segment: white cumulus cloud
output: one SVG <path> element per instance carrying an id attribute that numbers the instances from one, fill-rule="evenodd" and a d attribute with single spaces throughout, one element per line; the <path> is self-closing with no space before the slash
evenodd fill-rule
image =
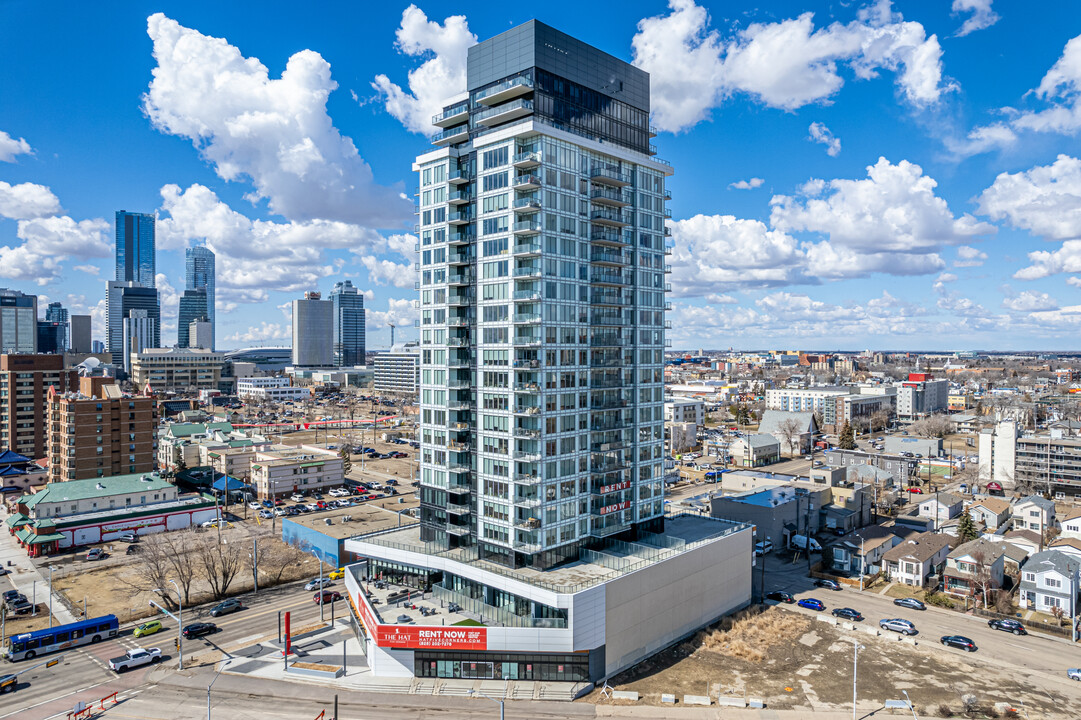
<path id="1" fill-rule="evenodd" d="M 410 288 L 414 286 L 416 275 L 412 265 L 395 263 L 389 260 L 377 258 L 371 255 L 360 256 L 361 263 L 367 268 L 369 279 L 373 282 L 380 285 L 390 285 L 400 288 Z"/>
<path id="2" fill-rule="evenodd" d="M 938 182 L 924 174 L 920 166 L 903 160 L 896 165 L 881 157 L 876 164 L 868 167 L 866 179 L 813 180 L 804 186 L 800 196 L 777 195 L 772 198 L 771 225 L 784 232 L 807 231 L 827 235 L 831 244 L 869 253 L 917 253 L 936 252 L 943 246 L 961 244 L 977 236 L 993 233 L 995 228 L 966 214 L 955 218 L 945 200 L 934 194 Z"/>
<path id="3" fill-rule="evenodd" d="M 1023 229 L 1048 240 L 1064 240 L 1081 237 L 1081 160 L 1061 153 L 1051 165 L 1034 167 L 1028 170 L 1012 174 L 1004 172 L 998 175 L 993 183 L 978 197 L 979 211 L 996 221 L 1005 220 L 1013 227 Z"/>
<path id="4" fill-rule="evenodd" d="M 735 182 L 728 185 L 729 189 L 745 190 L 759 188 L 764 182 L 763 178 L 753 177 L 748 179 Z"/>
<path id="5" fill-rule="evenodd" d="M 1002 306 L 1010 310 L 1021 312 L 1026 312 L 1056 310 L 1060 306 L 1059 302 L 1045 292 L 1029 291 L 1025 290 L 1014 297 L 1003 298 Z"/>
<path id="6" fill-rule="evenodd" d="M 10 163 L 15 162 L 15 156 L 23 154 L 30 154 L 34 151 L 24 138 L 14 139 L 6 132 L 0 129 L 0 162 L 6 162 Z"/>
<path id="7" fill-rule="evenodd" d="M 825 145 L 827 154 L 831 157 L 835 157 L 841 153 L 841 143 L 825 125 L 819 122 L 812 122 L 808 130 L 809 134 L 808 139 L 814 142 Z"/>
<path id="8" fill-rule="evenodd" d="M 954 0 L 951 8 L 954 14 L 972 13 L 955 34 L 959 37 L 987 28 L 997 23 L 1000 17 L 992 8 L 993 0 Z"/>
<path id="9" fill-rule="evenodd" d="M 400 189 L 380 187 L 351 139 L 338 132 L 326 110 L 327 97 L 338 85 L 332 80 L 329 64 L 317 53 L 306 49 L 290 56 L 280 78 L 271 78 L 267 68 L 257 58 L 246 58 L 224 39 L 206 36 L 159 13 L 148 17 L 148 29 L 157 66 L 142 105 L 153 126 L 162 132 L 188 138 L 225 181 L 250 181 L 255 189 L 248 197 L 254 201 L 266 198 L 272 211 L 294 221 L 324 219 L 381 227 L 401 226 L 409 219 L 410 207 L 400 196 Z"/>
<path id="10" fill-rule="evenodd" d="M 408 93 L 383 74 L 377 75 L 372 86 L 380 95 L 388 112 L 397 119 L 410 131 L 431 136 L 438 130 L 431 123 L 432 117 L 441 112 L 444 99 L 466 90 L 466 61 L 468 48 L 478 42 L 476 36 L 470 32 L 465 16 L 460 15 L 447 17 L 442 24 L 429 20 L 423 11 L 411 4 L 403 13 L 401 23 L 396 33 L 397 47 L 404 55 L 417 58 L 426 58 L 422 64 L 408 73 Z"/>
<path id="11" fill-rule="evenodd" d="M 111 227 L 107 222 L 101 219 L 77 221 L 67 216 L 53 216 L 18 221 L 16 235 L 23 243 L 15 246 L 0 246 L 0 277 L 36 283 L 40 286 L 45 286 L 58 279 L 62 270 L 61 262 L 71 257 L 80 258 L 109 257 L 112 253 L 112 246 L 105 240 Z"/>
<path id="12" fill-rule="evenodd" d="M 955 86 L 942 80 L 942 51 L 936 35 L 928 35 L 920 23 L 903 20 L 901 14 L 893 12 L 889 0 L 882 0 L 861 10 L 853 22 L 816 28 L 812 12 L 776 22 L 754 23 L 726 38 L 711 27 L 708 12 L 691 0 L 669 0 L 669 14 L 642 19 L 632 42 L 634 64 L 651 73 L 651 98 L 654 122 L 663 130 L 680 132 L 707 118 L 711 110 L 736 92 L 749 94 L 768 106 L 792 111 L 811 103 L 828 101 L 844 84 L 839 65 L 845 64 L 860 79 L 875 78 L 880 70 L 894 72 L 899 91 L 910 104 L 920 107 L 937 103 L 941 95 Z"/>
<path id="13" fill-rule="evenodd" d="M 31 183 L 22 183 L 13 185 L 0 180 L 0 216 L 18 220 L 44 217 L 56 215 L 62 211 L 59 200 L 47 186 Z"/>
<path id="14" fill-rule="evenodd" d="M 962 245 L 957 248 L 957 259 L 953 262 L 954 267 L 976 267 L 980 266 L 988 259 L 988 255 L 984 252 L 971 246 Z"/>
<path id="15" fill-rule="evenodd" d="M 283 340 L 291 338 L 291 325 L 262 321 L 258 325 L 250 327 L 246 330 L 237 332 L 225 338 L 226 342 L 239 342 L 243 343 L 262 342 L 273 340 Z"/>

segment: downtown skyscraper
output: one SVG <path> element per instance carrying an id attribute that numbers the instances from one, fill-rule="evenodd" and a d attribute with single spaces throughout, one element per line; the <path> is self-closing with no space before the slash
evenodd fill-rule
<path id="1" fill-rule="evenodd" d="M 185 291 L 203 292 L 205 299 L 204 314 L 200 316 L 188 317 L 187 323 L 205 317 L 210 321 L 212 329 L 212 337 L 216 345 L 215 279 L 216 267 L 216 256 L 209 248 L 203 246 L 190 247 L 185 250 Z M 182 312 L 178 329 L 178 341 L 181 334 L 187 337 L 187 330 L 185 320 Z M 186 343 L 182 344 L 178 343 L 181 347 L 187 347 Z"/>
<path id="2" fill-rule="evenodd" d="M 151 339 L 153 348 L 160 346 L 160 297 L 156 289 L 156 261 L 155 216 L 148 214 L 115 211 L 115 236 L 116 278 L 107 283 L 106 294 L 107 313 L 106 320 L 107 349 L 111 353 L 113 364 L 122 367 L 126 364 L 125 341 L 132 347 L 132 338 L 126 338 L 124 321 L 131 316 L 131 310 L 145 311 L 144 336 Z"/>
<path id="3" fill-rule="evenodd" d="M 350 280 L 336 282 L 330 294 L 330 299 L 333 304 L 334 322 L 334 336 L 333 357 L 334 365 L 338 367 L 350 367 L 365 364 L 366 344 L 364 298 Z"/>
<path id="4" fill-rule="evenodd" d="M 437 548 L 470 548 L 476 557 L 514 567 L 546 568 L 574 558 L 601 538 L 628 538 L 663 528 L 663 361 L 665 331 L 667 180 L 672 167 L 654 156 L 649 123 L 649 74 L 535 20 L 469 48 L 467 92 L 449 99 L 432 123 L 442 129 L 432 139 L 437 148 L 418 156 L 419 286 L 421 369 L 421 539 Z"/>
<path id="5" fill-rule="evenodd" d="M 121 210 L 115 212 L 115 248 L 116 268 L 115 281 L 120 282 L 135 282 L 144 287 L 155 288 L 156 261 L 155 218 L 152 214 L 133 213 Z"/>

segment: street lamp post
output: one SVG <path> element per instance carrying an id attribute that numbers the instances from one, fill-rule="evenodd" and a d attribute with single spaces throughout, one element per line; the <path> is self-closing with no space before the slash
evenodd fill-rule
<path id="1" fill-rule="evenodd" d="M 233 658 L 230 658 L 222 663 L 221 667 L 217 671 L 207 688 L 207 720 L 211 720 L 211 689 L 214 683 L 225 667 L 231 662 Z"/>
<path id="2" fill-rule="evenodd" d="M 866 648 L 857 642 L 854 642 L 853 671 L 853 720 L 856 720 L 857 684 L 857 667 L 858 651 Z"/>
<path id="3" fill-rule="evenodd" d="M 912 703 L 906 690 L 901 690 L 904 695 L 908 704 L 909 708 L 912 713 L 914 720 L 919 720 L 915 712 L 914 707 Z"/>
<path id="4" fill-rule="evenodd" d="M 498 703 L 500 708 L 500 720 L 505 720 L 505 701 L 503 700 L 496 699 L 474 690 L 470 690 L 470 694 L 479 696 L 494 702 Z"/>
<path id="5" fill-rule="evenodd" d="M 49 577 L 49 595 L 48 599 L 49 619 L 49 628 L 52 628 L 53 624 L 52 598 L 53 584 L 53 565 L 50 565 L 49 570 L 50 570 Z"/>
<path id="6" fill-rule="evenodd" d="M 860 591 L 862 592 L 864 588 L 864 578 L 866 566 L 865 562 L 864 539 L 861 534 L 860 542 L 861 548 L 861 555 L 860 584 Z"/>
<path id="7" fill-rule="evenodd" d="M 178 596 L 178 632 L 177 647 L 179 658 L 179 670 L 183 670 L 183 657 L 182 642 L 183 638 L 182 633 L 183 629 L 182 610 L 182 596 L 178 585 L 175 580 L 170 579 L 169 582 L 174 585 Z"/>

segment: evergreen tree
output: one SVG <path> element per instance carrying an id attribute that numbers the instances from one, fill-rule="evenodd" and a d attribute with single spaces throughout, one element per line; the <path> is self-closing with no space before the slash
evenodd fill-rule
<path id="1" fill-rule="evenodd" d="M 841 430 L 838 444 L 841 449 L 848 450 L 856 449 L 856 445 L 854 437 L 854 433 L 850 423 L 846 421 Z"/>
<path id="2" fill-rule="evenodd" d="M 967 542 L 978 538 L 980 534 L 975 522 L 967 510 L 960 516 L 957 529 L 958 531 L 958 536 L 961 543 Z"/>
<path id="3" fill-rule="evenodd" d="M 343 445 L 339 451 L 339 455 L 342 459 L 343 471 L 343 475 L 347 475 L 351 469 L 351 463 L 350 452 L 351 448 L 347 445 Z"/>

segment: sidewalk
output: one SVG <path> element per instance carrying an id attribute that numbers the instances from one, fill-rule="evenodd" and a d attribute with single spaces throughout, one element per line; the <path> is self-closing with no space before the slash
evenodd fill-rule
<path id="1" fill-rule="evenodd" d="M 48 578 L 43 576 L 29 559 L 25 550 L 19 546 L 16 538 L 9 533 L 7 527 L 3 526 L 0 530 L 0 564 L 11 572 L 6 576 L 15 588 L 21 592 L 32 602 L 36 600 L 38 604 L 38 614 L 48 613 L 49 598 L 48 593 Z M 75 617 L 67 608 L 58 593 L 53 593 L 52 608 L 55 624 L 64 624 L 77 621 Z M 4 512 L 3 520 L 8 516 Z"/>

